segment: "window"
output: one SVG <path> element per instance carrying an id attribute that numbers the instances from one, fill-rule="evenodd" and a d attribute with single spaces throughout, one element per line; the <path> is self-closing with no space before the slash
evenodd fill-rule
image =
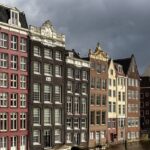
<path id="1" fill-rule="evenodd" d="M 106 103 L 106 95 L 102 95 L 102 105 L 104 105 L 105 107 Z"/>
<path id="2" fill-rule="evenodd" d="M 118 110 L 119 108 L 119 114 L 121 114 L 121 106 L 120 104 Z"/>
<path id="3" fill-rule="evenodd" d="M 33 133 L 33 145 L 40 145 L 40 137 L 41 139 L 40 131 L 38 130 L 34 130 Z"/>
<path id="4" fill-rule="evenodd" d="M 95 103 L 95 94 L 91 94 L 91 105 L 94 105 Z"/>
<path id="5" fill-rule="evenodd" d="M 101 87 L 101 79 L 99 77 L 97 80 L 97 88 L 100 89 Z"/>
<path id="6" fill-rule="evenodd" d="M 90 123 L 92 124 L 95 124 L 95 113 L 96 112 L 92 111 L 90 113 L 90 121 L 91 119 Z"/>
<path id="7" fill-rule="evenodd" d="M 11 88 L 17 88 L 18 84 L 18 78 L 17 74 L 11 74 Z"/>
<path id="8" fill-rule="evenodd" d="M 118 100 L 121 101 L 121 92 L 118 92 Z"/>
<path id="9" fill-rule="evenodd" d="M 33 108 L 33 124 L 36 125 L 40 125 L 40 109 L 38 108 Z"/>
<path id="10" fill-rule="evenodd" d="M 82 109 L 82 114 L 86 114 L 86 98 L 82 98 L 82 108 L 81 111 Z"/>
<path id="11" fill-rule="evenodd" d="M 97 73 L 101 73 L 101 64 L 96 64 L 96 67 Z"/>
<path id="12" fill-rule="evenodd" d="M 25 52 L 27 51 L 27 40 L 25 38 L 21 37 L 20 42 L 20 51 Z"/>
<path id="13" fill-rule="evenodd" d="M 101 97 L 102 96 L 98 95 L 97 94 L 96 105 L 101 105 Z"/>
<path id="14" fill-rule="evenodd" d="M 68 78 L 73 78 L 73 69 L 72 68 L 68 68 L 67 70 L 67 74 Z"/>
<path id="15" fill-rule="evenodd" d="M 44 130 L 44 147 L 47 148 L 47 147 L 51 147 L 51 143 L 52 145 L 51 140 L 51 134 L 50 130 Z"/>
<path id="16" fill-rule="evenodd" d="M 0 131 L 6 131 L 7 130 L 7 126 L 8 120 L 7 122 L 8 117 L 7 119 L 7 113 L 0 113 Z"/>
<path id="17" fill-rule="evenodd" d="M 82 118 L 81 121 L 81 127 L 82 129 L 86 129 L 87 128 L 86 119 L 87 118 Z"/>
<path id="18" fill-rule="evenodd" d="M 14 25 L 18 25 L 19 21 L 19 13 L 17 12 L 11 11 L 11 23 Z"/>
<path id="19" fill-rule="evenodd" d="M 16 93 L 11 93 L 10 106 L 11 107 L 17 107 L 18 94 Z"/>
<path id="20" fill-rule="evenodd" d="M 36 61 L 35 61 L 33 66 L 34 68 L 33 67 L 34 73 L 35 74 L 41 74 L 41 63 Z"/>
<path id="21" fill-rule="evenodd" d="M 74 112 L 75 114 L 79 114 L 79 97 L 75 97 L 74 104 Z"/>
<path id="22" fill-rule="evenodd" d="M 35 46 L 34 47 L 34 56 L 41 57 L 41 49 L 39 47 Z"/>
<path id="23" fill-rule="evenodd" d="M 33 86 L 33 100 L 36 102 L 40 102 L 40 84 L 36 83 L 34 83 Z"/>
<path id="24" fill-rule="evenodd" d="M 55 129 L 55 143 L 61 143 L 61 130 L 59 129 Z"/>
<path id="25" fill-rule="evenodd" d="M 102 80 L 102 89 L 106 89 L 107 87 L 107 80 Z"/>
<path id="26" fill-rule="evenodd" d="M 48 49 L 44 49 L 44 57 L 48 59 L 52 59 L 52 50 Z"/>
<path id="27" fill-rule="evenodd" d="M 55 59 L 60 61 L 61 59 L 62 61 L 62 55 L 60 51 L 56 51 L 55 55 Z"/>
<path id="28" fill-rule="evenodd" d="M 77 69 L 75 71 L 75 77 L 76 79 L 80 79 L 80 71 L 81 70 Z"/>
<path id="29" fill-rule="evenodd" d="M 122 114 L 125 114 L 125 105 L 123 105 L 122 112 Z"/>
<path id="30" fill-rule="evenodd" d="M 81 134 L 81 142 L 86 142 L 86 134 L 87 133 L 83 132 Z"/>
<path id="31" fill-rule="evenodd" d="M 68 93 L 72 93 L 73 89 L 73 85 L 71 81 L 68 81 L 67 84 L 67 91 Z"/>
<path id="32" fill-rule="evenodd" d="M 55 125 L 61 125 L 61 110 L 59 109 L 55 109 Z"/>
<path id="33" fill-rule="evenodd" d="M 92 77 L 91 80 L 91 88 L 95 88 L 95 78 Z"/>
<path id="34" fill-rule="evenodd" d="M 52 74 L 52 65 L 50 64 L 44 64 L 44 75 L 49 76 L 53 75 Z"/>
<path id="35" fill-rule="evenodd" d="M 13 149 L 17 150 L 17 136 L 12 136 L 11 139 L 11 150 Z"/>
<path id="36" fill-rule="evenodd" d="M 26 71 L 27 67 L 27 59 L 25 57 L 21 57 L 20 62 L 20 68 L 22 71 Z"/>
<path id="37" fill-rule="evenodd" d="M 61 74 L 62 70 L 61 72 L 62 68 L 62 67 L 58 65 L 56 65 L 55 68 L 55 76 L 57 77 L 61 77 L 62 76 Z"/>
<path id="38" fill-rule="evenodd" d="M 5 48 L 9 47 L 8 46 L 8 35 L 5 33 L 0 33 L 0 47 Z"/>
<path id="39" fill-rule="evenodd" d="M 45 108 L 44 111 L 44 125 L 50 125 L 51 123 L 51 110 L 49 108 Z"/>
<path id="40" fill-rule="evenodd" d="M 67 112 L 68 114 L 72 114 L 72 98 L 73 97 L 69 96 L 67 98 Z"/>
<path id="41" fill-rule="evenodd" d="M 122 95 L 122 100 L 125 101 L 125 92 L 123 92 Z"/>
<path id="42" fill-rule="evenodd" d="M 82 78 L 83 80 L 87 80 L 88 79 L 87 72 L 88 71 L 83 71 L 82 74 Z"/>
<path id="43" fill-rule="evenodd" d="M 2 53 L 0 53 L 0 67 L 3 68 L 7 68 L 8 66 L 8 54 Z"/>
<path id="44" fill-rule="evenodd" d="M 27 145 L 27 140 L 26 135 L 25 137 L 24 135 L 20 137 L 20 146 L 23 147 L 21 146 L 26 147 Z M 21 148 L 20 147 L 20 149 L 21 149 Z"/>
<path id="45" fill-rule="evenodd" d="M 102 124 L 106 124 L 106 112 L 102 111 Z"/>
<path id="46" fill-rule="evenodd" d="M 101 70 L 102 72 L 106 72 L 106 65 L 102 64 L 104 65 L 101 65 Z"/>
<path id="47" fill-rule="evenodd" d="M 113 102 L 113 112 L 116 112 L 116 104 L 117 103 Z"/>
<path id="48" fill-rule="evenodd" d="M 66 133 L 66 143 L 71 143 L 72 141 L 72 137 L 71 133 Z"/>
<path id="49" fill-rule="evenodd" d="M 8 93 L 6 93 L 2 92 L 4 93 L 0 93 L 0 107 L 7 107 L 8 103 Z"/>
<path id="50" fill-rule="evenodd" d="M 55 103 L 61 103 L 61 86 L 55 86 Z"/>
<path id="51" fill-rule="evenodd" d="M 100 125 L 100 121 L 101 119 L 100 115 L 101 115 L 100 111 L 99 111 L 97 112 L 96 113 L 96 124 Z"/>
<path id="52" fill-rule="evenodd" d="M 22 75 L 20 77 L 20 89 L 26 89 L 26 76 Z"/>
<path id="53" fill-rule="evenodd" d="M 94 138 L 94 132 L 92 132 L 94 131 L 90 132 L 90 139 L 93 140 Z"/>
<path id="54" fill-rule="evenodd" d="M 8 79 L 7 81 L 8 77 L 8 74 L 6 73 L 0 73 L 0 87 L 2 87 L 6 88 L 8 85 Z"/>
<path id="55" fill-rule="evenodd" d="M 26 94 L 20 94 L 20 106 L 21 108 L 25 108 L 26 106 Z"/>
<path id="56" fill-rule="evenodd" d="M 72 127 L 72 119 L 71 118 L 67 118 L 66 123 L 67 129 L 71 129 Z"/>
<path id="57" fill-rule="evenodd" d="M 7 150 L 7 137 L 0 137 L 0 149 L 3 150 Z"/>
<path id="58" fill-rule="evenodd" d="M 13 50 L 17 50 L 18 48 L 18 37 L 14 35 L 11 35 L 11 49 Z"/>
<path id="59" fill-rule="evenodd" d="M 17 70 L 18 66 L 18 56 L 14 55 L 11 55 L 11 69 L 13 69 Z"/>
<path id="60" fill-rule="evenodd" d="M 11 130 L 17 130 L 17 113 L 10 113 L 11 121 Z"/>
<path id="61" fill-rule="evenodd" d="M 79 129 L 79 119 L 78 118 L 74 118 L 74 129 Z"/>
<path id="62" fill-rule="evenodd" d="M 111 102 L 109 102 L 109 112 L 112 112 L 112 109 Z"/>
<path id="63" fill-rule="evenodd" d="M 22 129 L 26 129 L 26 113 L 20 113 L 20 128 Z"/>
<path id="64" fill-rule="evenodd" d="M 79 82 L 75 82 L 75 95 L 79 95 L 81 87 L 80 89 L 80 83 Z"/>
<path id="65" fill-rule="evenodd" d="M 82 94 L 87 94 L 87 84 L 86 83 L 82 83 Z"/>
<path id="66" fill-rule="evenodd" d="M 50 103 L 52 99 L 52 87 L 48 85 L 44 85 L 44 102 L 46 103 Z"/>

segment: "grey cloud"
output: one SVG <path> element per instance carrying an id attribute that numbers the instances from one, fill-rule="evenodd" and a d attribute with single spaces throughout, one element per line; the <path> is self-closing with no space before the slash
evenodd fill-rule
<path id="1" fill-rule="evenodd" d="M 40 26 L 45 20 L 50 19 L 56 28 L 59 32 L 63 32 L 66 36 L 66 40 L 67 48 L 73 48 L 80 52 L 83 56 L 87 55 L 89 47 L 90 48 L 94 49 L 98 41 L 100 42 L 103 48 L 111 57 L 116 58 L 128 57 L 133 53 L 135 54 L 141 73 L 145 67 L 149 65 L 149 61 L 150 51 L 149 52 L 150 44 L 149 40 L 150 38 L 150 21 L 149 17 L 150 11 L 150 0 L 127 0 L 123 1 L 119 0 L 25 0 L 14 0 L 16 1 L 8 0 L 0 0 L 1 3 L 4 3 L 9 5 L 18 7 L 21 10 L 25 11 L 29 24 Z"/>

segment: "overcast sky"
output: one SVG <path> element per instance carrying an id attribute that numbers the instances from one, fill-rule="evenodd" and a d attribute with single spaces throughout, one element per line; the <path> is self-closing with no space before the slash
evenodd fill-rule
<path id="1" fill-rule="evenodd" d="M 90 48 L 95 49 L 97 42 L 100 42 L 101 46 L 113 59 L 119 58 L 130 57 L 132 53 L 135 55 L 140 72 L 142 73 L 145 68 L 150 64 L 150 4 L 150 0 L 0 0 L 0 3 L 6 4 L 10 6 L 16 7 L 22 11 L 24 11 L 28 20 L 28 24 L 39 26 L 46 20 L 50 20 L 54 25 L 56 30 L 66 35 L 66 47 L 70 49 L 74 49 L 81 53 L 82 56 L 86 56 Z"/>

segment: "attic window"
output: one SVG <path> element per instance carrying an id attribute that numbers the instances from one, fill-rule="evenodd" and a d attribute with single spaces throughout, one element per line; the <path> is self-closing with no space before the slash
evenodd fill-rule
<path id="1" fill-rule="evenodd" d="M 19 21 L 19 13 L 14 11 L 11 11 L 11 23 L 14 25 L 18 25 Z"/>
<path id="2" fill-rule="evenodd" d="M 118 65 L 118 72 L 121 73 L 122 73 L 122 66 Z"/>

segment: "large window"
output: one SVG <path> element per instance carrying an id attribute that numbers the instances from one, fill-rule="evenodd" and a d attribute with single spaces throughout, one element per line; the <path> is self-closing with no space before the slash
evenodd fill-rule
<path id="1" fill-rule="evenodd" d="M 79 129 L 79 118 L 74 118 L 74 129 Z"/>
<path id="2" fill-rule="evenodd" d="M 50 125 L 51 123 L 51 109 L 47 108 L 45 108 L 44 111 L 44 125 Z"/>
<path id="3" fill-rule="evenodd" d="M 18 48 L 18 37 L 14 35 L 11 35 L 11 49 L 13 50 L 17 50 Z"/>
<path id="4" fill-rule="evenodd" d="M 17 150 L 17 136 L 12 136 L 11 139 L 11 150 Z"/>
<path id="5" fill-rule="evenodd" d="M 72 68 L 68 68 L 67 70 L 67 74 L 68 78 L 73 78 L 73 69 Z"/>
<path id="6" fill-rule="evenodd" d="M 9 47 L 8 46 L 8 35 L 5 33 L 0 33 L 0 47 L 5 48 Z"/>
<path id="7" fill-rule="evenodd" d="M 66 125 L 67 129 L 71 129 L 72 127 L 72 118 L 67 118 L 66 123 Z"/>
<path id="8" fill-rule="evenodd" d="M 72 141 L 72 137 L 71 133 L 66 133 L 66 143 L 71 143 Z"/>
<path id="9" fill-rule="evenodd" d="M 74 104 L 74 112 L 75 114 L 79 114 L 79 97 L 75 97 Z"/>
<path id="10" fill-rule="evenodd" d="M 27 40 L 26 39 L 21 37 L 20 42 L 20 51 L 26 52 L 27 50 Z"/>
<path id="11" fill-rule="evenodd" d="M 82 85 L 82 94 L 87 94 L 87 85 L 88 84 L 84 83 Z"/>
<path id="12" fill-rule="evenodd" d="M 41 63 L 36 61 L 34 61 L 34 66 L 33 64 L 34 69 L 33 67 L 34 73 L 35 74 L 41 74 Z"/>
<path id="13" fill-rule="evenodd" d="M 20 106 L 21 108 L 25 108 L 26 106 L 26 97 L 27 99 L 26 94 L 22 94 L 24 93 L 20 94 Z"/>
<path id="14" fill-rule="evenodd" d="M 20 113 L 20 128 L 22 129 L 26 129 L 26 113 Z"/>
<path id="15" fill-rule="evenodd" d="M 44 131 L 44 148 L 51 147 L 51 133 L 49 129 L 45 130 Z"/>
<path id="16" fill-rule="evenodd" d="M 11 74 L 11 88 L 17 88 L 18 84 L 18 75 L 16 74 Z"/>
<path id="17" fill-rule="evenodd" d="M 86 134 L 87 133 L 83 132 L 81 134 L 81 142 L 86 142 Z"/>
<path id="18" fill-rule="evenodd" d="M 26 76 L 22 75 L 20 77 L 20 88 L 22 89 L 26 89 L 26 84 L 27 80 L 26 82 Z"/>
<path id="19" fill-rule="evenodd" d="M 0 73 L 0 87 L 2 87 L 6 88 L 8 85 L 8 74 L 6 73 Z"/>
<path id="20" fill-rule="evenodd" d="M 11 69 L 13 69 L 17 70 L 18 66 L 18 56 L 14 55 L 11 55 Z"/>
<path id="21" fill-rule="evenodd" d="M 40 145 L 40 141 L 41 137 L 40 132 L 39 130 L 34 130 L 33 133 L 33 145 Z"/>
<path id="22" fill-rule="evenodd" d="M 102 112 L 98 111 L 96 113 L 96 124 L 100 125 L 101 119 L 101 113 Z"/>
<path id="23" fill-rule="evenodd" d="M 83 80 L 87 80 L 88 78 L 87 71 L 83 71 L 82 74 L 82 78 Z"/>
<path id="24" fill-rule="evenodd" d="M 72 93 L 73 89 L 73 85 L 71 81 L 68 81 L 67 84 L 67 92 Z"/>
<path id="25" fill-rule="evenodd" d="M 21 146 L 26 147 L 27 147 L 27 137 L 23 135 L 23 136 L 20 137 L 20 146 L 23 147 Z"/>
<path id="26" fill-rule="evenodd" d="M 14 11 L 11 11 L 11 23 L 14 25 L 18 25 L 19 21 L 19 13 Z"/>
<path id="27" fill-rule="evenodd" d="M 17 103 L 18 95 L 17 93 L 11 93 L 10 100 L 10 107 L 17 107 Z"/>
<path id="28" fill-rule="evenodd" d="M 21 57 L 20 62 L 20 68 L 22 71 L 26 71 L 27 65 L 27 61 L 25 57 Z"/>
<path id="29" fill-rule="evenodd" d="M 55 103 L 61 103 L 61 86 L 55 86 Z"/>
<path id="30" fill-rule="evenodd" d="M 8 93 L 6 93 L 2 92 L 1 94 L 0 92 L 0 107 L 7 107 L 8 103 Z"/>
<path id="31" fill-rule="evenodd" d="M 11 120 L 11 130 L 17 130 L 17 113 L 12 113 L 10 114 Z"/>
<path id="32" fill-rule="evenodd" d="M 102 111 L 102 124 L 106 124 L 106 112 Z"/>
<path id="33" fill-rule="evenodd" d="M 6 131 L 7 130 L 7 126 L 8 120 L 7 122 L 8 117 L 7 119 L 7 113 L 0 113 L 0 131 Z"/>
<path id="34" fill-rule="evenodd" d="M 61 125 L 61 110 L 59 109 L 55 109 L 55 125 Z"/>
<path id="35" fill-rule="evenodd" d="M 76 79 L 80 79 L 80 71 L 81 70 L 77 69 L 75 71 L 75 77 Z"/>
<path id="36" fill-rule="evenodd" d="M 55 68 L 55 76 L 57 77 L 61 77 L 62 75 L 62 67 L 58 65 L 56 65 Z"/>
<path id="37" fill-rule="evenodd" d="M 73 97 L 69 96 L 67 98 L 67 112 L 68 114 L 72 114 L 72 98 Z"/>
<path id="38" fill-rule="evenodd" d="M 50 64 L 44 64 L 44 75 L 49 76 L 53 75 L 52 74 L 52 65 Z"/>
<path id="39" fill-rule="evenodd" d="M 48 59 L 52 59 L 52 50 L 48 49 L 44 49 L 44 57 Z"/>
<path id="40" fill-rule="evenodd" d="M 82 129 L 86 129 L 87 128 L 86 119 L 87 118 L 82 118 L 81 121 L 81 127 Z"/>
<path id="41" fill-rule="evenodd" d="M 34 48 L 34 56 L 41 57 L 41 50 L 38 46 L 34 46 L 33 50 Z"/>
<path id="42" fill-rule="evenodd" d="M 56 51 L 55 55 L 55 59 L 58 60 L 62 60 L 62 55 L 60 51 Z"/>
<path id="43" fill-rule="evenodd" d="M 95 113 L 96 112 L 92 111 L 90 113 L 90 122 L 91 126 L 93 124 L 95 124 Z"/>
<path id="44" fill-rule="evenodd" d="M 55 129 L 55 143 L 61 143 L 61 130 L 59 129 Z"/>
<path id="45" fill-rule="evenodd" d="M 33 111 L 33 124 L 36 125 L 40 125 L 40 109 L 38 108 L 34 108 Z"/>
<path id="46" fill-rule="evenodd" d="M 44 102 L 46 103 L 50 103 L 52 99 L 52 87 L 48 85 L 44 85 Z"/>
<path id="47" fill-rule="evenodd" d="M 34 83 L 33 88 L 33 98 L 34 102 L 40 102 L 40 84 L 36 83 Z"/>
<path id="48" fill-rule="evenodd" d="M 8 54 L 2 53 L 0 53 L 0 67 L 3 68 L 7 68 L 8 66 Z"/>
<path id="49" fill-rule="evenodd" d="M 3 150 L 7 150 L 7 137 L 0 137 L 0 149 Z"/>
<path id="50" fill-rule="evenodd" d="M 81 111 L 82 109 L 82 114 L 86 114 L 86 98 L 82 98 L 82 108 Z"/>

